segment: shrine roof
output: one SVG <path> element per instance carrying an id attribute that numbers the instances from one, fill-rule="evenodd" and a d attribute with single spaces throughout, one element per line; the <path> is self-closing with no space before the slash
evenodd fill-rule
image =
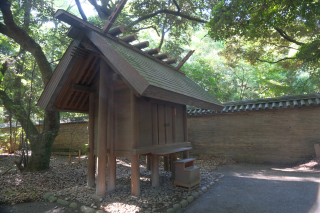
<path id="1" fill-rule="evenodd" d="M 100 32 L 98 28 L 68 13 L 59 10 L 58 12 L 64 21 L 72 25 L 78 32 L 82 32 L 86 38 L 90 40 L 90 45 L 77 37 L 71 44 L 61 60 L 48 84 L 38 102 L 38 105 L 47 110 L 54 110 L 54 103 L 62 90 L 63 85 L 68 83 L 66 78 L 68 78 L 77 64 L 82 63 L 72 52 L 73 48 L 86 49 L 87 53 L 82 56 L 82 60 L 88 60 L 87 56 L 94 52 L 95 55 L 106 61 L 111 68 L 124 79 L 125 83 L 139 96 L 144 96 L 167 101 L 187 105 L 214 110 L 219 110 L 223 109 L 223 105 L 214 97 L 190 79 L 181 71 L 148 53 L 139 49 L 132 45 L 114 36 Z M 83 102 L 81 111 L 86 111 L 86 106 L 88 95 L 81 96 Z M 90 83 L 85 84 L 85 80 L 82 81 L 82 86 L 92 86 L 92 78 Z M 89 75 L 95 75 L 89 68 L 84 72 L 91 72 L 85 77 L 89 78 Z M 98 63 L 97 59 L 87 63 Z M 98 66 L 92 66 L 95 70 Z"/>

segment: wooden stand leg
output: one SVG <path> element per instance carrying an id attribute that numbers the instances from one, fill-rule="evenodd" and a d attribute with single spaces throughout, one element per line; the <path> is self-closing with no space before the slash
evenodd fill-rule
<path id="1" fill-rule="evenodd" d="M 155 187 L 159 187 L 159 157 L 156 155 L 152 155 L 152 186 Z"/>
<path id="2" fill-rule="evenodd" d="M 183 151 L 183 159 L 185 159 L 189 158 L 189 150 L 185 150 L 187 151 Z"/>
<path id="3" fill-rule="evenodd" d="M 168 156 L 164 156 L 164 171 L 169 171 L 169 157 Z"/>
<path id="4" fill-rule="evenodd" d="M 171 179 L 174 180 L 175 180 L 175 168 L 174 163 L 177 159 L 177 153 L 172 153 L 170 157 L 171 157 L 171 166 L 170 164 L 171 168 Z"/>
<path id="5" fill-rule="evenodd" d="M 108 157 L 108 192 L 113 191 L 116 189 L 116 157 L 112 156 L 114 155 L 109 154 Z"/>
<path id="6" fill-rule="evenodd" d="M 150 155 L 148 155 L 146 156 L 146 160 L 147 170 L 150 171 L 151 171 L 152 165 L 152 160 L 150 159 L 152 159 Z"/>
<path id="7" fill-rule="evenodd" d="M 141 195 L 140 194 L 140 167 L 139 169 L 140 164 L 139 159 L 139 155 L 132 155 L 131 158 L 131 189 L 132 195 L 137 196 Z"/>

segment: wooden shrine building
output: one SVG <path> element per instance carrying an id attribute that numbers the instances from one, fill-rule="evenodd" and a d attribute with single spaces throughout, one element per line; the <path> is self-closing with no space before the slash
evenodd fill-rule
<path id="1" fill-rule="evenodd" d="M 118 38 L 123 31 L 123 27 L 111 28 L 108 33 L 94 26 L 63 10 L 58 10 L 55 17 L 71 25 L 67 35 L 74 39 L 66 51 L 55 70 L 47 86 L 43 92 L 37 104 L 46 110 L 77 112 L 89 113 L 88 185 L 92 187 L 95 183 L 95 155 L 98 159 L 96 186 L 96 195 L 104 195 L 108 191 L 114 190 L 116 185 L 116 157 L 131 157 L 131 168 L 132 194 L 137 196 L 140 192 L 140 184 L 139 155 L 149 155 L 152 159 L 152 186 L 159 187 L 159 156 L 166 156 L 170 154 L 190 150 L 192 145 L 188 141 L 186 120 L 187 114 L 186 105 L 215 110 L 221 110 L 224 106 L 212 96 L 191 80 L 179 69 L 183 65 L 183 61 L 178 67 L 169 65 L 177 59 L 167 59 L 168 53 L 159 54 L 159 49 L 141 50 L 148 46 L 148 42 L 141 42 L 133 45 L 129 43 L 137 39 L 136 34 Z M 108 173 L 108 187 L 106 183 L 106 177 Z"/>

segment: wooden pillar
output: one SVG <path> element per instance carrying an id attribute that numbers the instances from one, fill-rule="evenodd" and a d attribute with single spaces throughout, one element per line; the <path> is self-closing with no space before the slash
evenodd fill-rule
<path id="1" fill-rule="evenodd" d="M 132 155 L 131 158 L 131 191 L 132 195 L 137 196 L 141 195 L 140 194 L 140 170 L 139 166 L 140 164 L 139 159 L 139 155 Z"/>
<path id="2" fill-rule="evenodd" d="M 183 159 L 185 159 L 189 158 L 189 150 L 185 150 L 187 151 L 183 151 Z"/>
<path id="3" fill-rule="evenodd" d="M 169 157 L 168 156 L 164 156 L 164 171 L 169 171 Z"/>
<path id="4" fill-rule="evenodd" d="M 91 93 L 89 97 L 89 121 L 88 125 L 89 133 L 89 138 L 88 157 L 88 163 L 87 182 L 87 186 L 92 187 L 95 185 L 95 166 L 94 147 L 94 114 L 95 110 L 94 101 L 94 93 Z"/>
<path id="5" fill-rule="evenodd" d="M 184 141 L 187 142 L 188 142 L 188 136 L 187 121 L 187 114 L 186 105 L 184 105 L 183 108 L 183 120 L 184 136 Z"/>
<path id="6" fill-rule="evenodd" d="M 152 155 L 152 186 L 155 187 L 159 187 L 159 159 L 158 155 Z"/>
<path id="7" fill-rule="evenodd" d="M 152 159 L 150 155 L 147 155 L 146 158 L 146 166 L 148 171 L 151 171 L 152 165 Z"/>
<path id="8" fill-rule="evenodd" d="M 174 180 L 175 180 L 175 168 L 174 163 L 177 159 L 177 153 L 172 153 L 170 157 L 171 157 L 171 166 L 170 164 L 171 170 L 171 179 Z"/>
<path id="9" fill-rule="evenodd" d="M 108 126 L 109 130 L 109 134 L 108 136 L 109 140 L 109 144 L 108 163 L 108 191 L 114 191 L 116 188 L 116 157 L 114 153 L 115 145 L 114 137 L 115 125 L 115 108 L 114 91 L 112 86 L 110 87 L 108 91 L 109 97 L 109 105 L 108 103 L 109 109 L 109 124 Z"/>
<path id="10" fill-rule="evenodd" d="M 139 147 L 139 120 L 138 101 L 136 96 L 132 91 L 131 94 L 131 145 L 133 149 L 135 149 Z M 140 170 L 139 166 L 140 164 L 138 155 L 132 155 L 131 158 L 131 189 L 132 195 L 137 196 L 140 194 Z"/>
<path id="11" fill-rule="evenodd" d="M 100 60 L 100 64 L 99 95 L 99 111 L 98 116 L 99 114 L 98 121 L 98 145 L 97 149 L 98 161 L 98 172 L 96 188 L 96 195 L 101 196 L 105 195 L 106 191 L 106 178 L 107 156 L 107 137 L 108 115 L 108 99 L 107 95 L 108 93 L 107 82 L 107 78 L 108 66 L 104 60 Z"/>

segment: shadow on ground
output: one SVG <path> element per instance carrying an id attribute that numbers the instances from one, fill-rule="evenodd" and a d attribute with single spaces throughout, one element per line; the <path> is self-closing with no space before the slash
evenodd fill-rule
<path id="1" fill-rule="evenodd" d="M 219 183 L 214 186 L 206 193 L 191 204 L 187 208 L 184 212 L 189 213 L 203 213 L 207 212 L 220 213 L 243 213 L 247 212 L 252 213 L 258 212 L 261 213 L 282 213 L 286 212 L 295 213 L 313 213 L 320 212 L 316 204 L 320 179 L 320 170 L 314 165 L 308 165 L 285 168 L 268 165 L 236 164 L 223 166 L 218 168 L 218 172 L 223 173 L 225 176 L 221 179 Z"/>

